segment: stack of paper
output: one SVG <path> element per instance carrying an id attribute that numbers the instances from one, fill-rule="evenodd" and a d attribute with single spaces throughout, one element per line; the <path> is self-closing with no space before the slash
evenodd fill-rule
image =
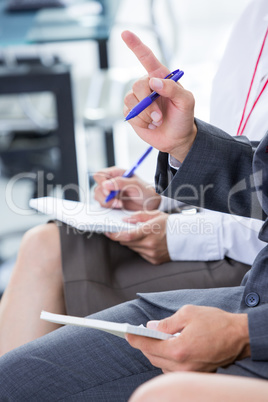
<path id="1" fill-rule="evenodd" d="M 179 334 L 173 335 L 169 334 L 155 330 L 147 328 L 142 325 L 141 326 L 137 326 L 126 323 L 116 323 L 107 321 L 91 319 L 57 314 L 42 311 L 40 317 L 41 319 L 52 322 L 62 324 L 66 324 L 85 327 L 96 329 L 107 332 L 120 337 L 124 338 L 126 333 L 138 335 L 153 338 L 162 340 L 166 340 L 174 337 Z"/>
<path id="2" fill-rule="evenodd" d="M 76 201 L 65 200 L 52 197 L 40 197 L 42 198 L 30 199 L 30 207 L 38 211 L 48 215 L 52 218 L 61 221 L 82 231 L 102 232 L 117 232 L 129 230 L 135 228 L 135 225 L 130 223 L 124 222 L 123 219 L 133 214 L 133 211 L 111 209 Z"/>

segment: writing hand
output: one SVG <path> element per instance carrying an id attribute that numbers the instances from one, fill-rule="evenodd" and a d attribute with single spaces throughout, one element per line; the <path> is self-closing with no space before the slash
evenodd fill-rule
<path id="1" fill-rule="evenodd" d="M 147 222 L 133 230 L 127 232 L 111 233 L 106 234 L 109 238 L 120 243 L 120 244 L 128 247 L 139 254 L 139 255 L 152 264 L 157 265 L 171 260 L 168 251 L 166 237 L 166 223 L 168 218 L 168 214 L 158 211 L 154 211 L 152 212 L 139 212 L 124 220 L 132 223 Z"/>
<path id="2" fill-rule="evenodd" d="M 122 38 L 129 48 L 130 48 L 147 71 L 148 75 L 134 83 L 132 90 L 125 97 L 124 113 L 125 117 L 131 109 L 140 101 L 154 90 L 161 95 L 160 98 L 147 108 L 137 117 L 129 121 L 136 132 L 142 139 L 157 149 L 170 154 L 182 162 L 187 154 L 195 138 L 197 129 L 194 123 L 194 99 L 192 94 L 184 89 L 180 84 L 170 80 L 163 79 L 170 71 L 156 58 L 151 50 L 141 42 L 137 36 L 127 30 L 122 33 Z"/>
<path id="3" fill-rule="evenodd" d="M 213 372 L 219 367 L 227 366 L 237 360 L 250 356 L 249 336 L 247 314 L 233 314 L 213 307 L 209 307 L 186 305 L 169 318 L 156 322 L 148 322 L 147 326 L 164 332 L 173 334 L 178 332 L 182 332 L 178 337 L 163 341 L 127 334 L 127 341 L 134 347 L 141 350 L 154 366 L 161 368 L 163 372 L 184 371 L 194 371 Z"/>
<path id="4" fill-rule="evenodd" d="M 157 209 L 160 203 L 161 199 L 160 195 L 158 195 L 153 187 L 145 182 L 135 175 L 130 178 L 126 178 L 122 177 L 125 170 L 116 167 L 112 167 L 101 170 L 94 175 L 94 180 L 96 181 L 97 185 L 94 192 L 94 198 L 99 202 L 101 206 L 109 208 L 122 208 L 132 210 L 150 210 Z M 105 200 L 107 196 L 112 190 L 121 190 L 117 197 L 106 203 Z"/>

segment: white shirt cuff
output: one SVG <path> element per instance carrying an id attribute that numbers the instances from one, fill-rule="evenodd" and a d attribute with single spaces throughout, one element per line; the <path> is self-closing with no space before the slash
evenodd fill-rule
<path id="1" fill-rule="evenodd" d="M 161 200 L 158 210 L 169 213 L 173 212 L 177 210 L 179 213 L 181 207 L 185 204 L 180 201 L 177 201 L 171 198 L 163 196 L 161 196 Z"/>
<path id="2" fill-rule="evenodd" d="M 182 163 L 175 158 L 169 154 L 169 157 L 168 162 L 170 166 L 171 167 L 176 170 L 177 170 L 181 167 Z"/>
<path id="3" fill-rule="evenodd" d="M 208 212 L 202 211 L 193 215 L 182 214 L 172 214 L 168 217 L 167 224 L 167 244 L 170 257 L 172 261 L 184 260 L 185 261 L 201 261 L 218 260 L 224 258 L 223 250 L 221 250 L 220 243 L 222 239 L 218 230 L 221 220 L 220 214 L 216 217 L 212 216 L 212 220 Z"/>
<path id="4" fill-rule="evenodd" d="M 258 234 L 263 222 L 258 220 L 231 215 L 209 210 L 203 210 L 195 215 L 177 214 L 172 214 L 168 217 L 167 224 L 167 244 L 170 257 L 172 261 L 199 261 L 222 260 L 225 256 L 240 262 L 251 265 L 259 252 L 266 244 L 258 239 Z"/>

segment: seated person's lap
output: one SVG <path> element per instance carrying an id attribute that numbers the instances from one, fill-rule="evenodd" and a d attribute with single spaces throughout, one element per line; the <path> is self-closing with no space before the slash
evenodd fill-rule
<path id="1" fill-rule="evenodd" d="M 104 235 L 86 232 L 82 233 L 64 224 L 59 223 L 61 243 L 65 301 L 68 314 L 84 316 L 134 298 L 138 292 L 151 292 L 182 289 L 207 288 L 231 286 L 238 286 L 250 266 L 228 258 L 217 261 L 173 261 L 157 265 L 152 265 L 135 252 L 111 240 Z"/>

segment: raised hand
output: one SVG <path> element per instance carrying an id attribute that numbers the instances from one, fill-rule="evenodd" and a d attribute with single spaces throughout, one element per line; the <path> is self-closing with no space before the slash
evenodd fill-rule
<path id="1" fill-rule="evenodd" d="M 140 115 L 129 121 L 136 132 L 142 139 L 153 146 L 160 151 L 169 153 L 181 162 L 184 160 L 196 136 L 196 127 L 194 123 L 194 98 L 192 94 L 184 89 L 180 84 L 170 80 L 163 79 L 170 71 L 158 60 L 150 49 L 142 43 L 140 39 L 134 34 L 126 30 L 122 34 L 122 38 L 129 48 L 130 48 L 147 71 L 148 75 L 134 83 L 133 88 L 125 97 L 124 113 L 125 117 L 131 109 L 140 101 L 154 90 L 161 95 L 155 102 L 143 111 Z"/>

